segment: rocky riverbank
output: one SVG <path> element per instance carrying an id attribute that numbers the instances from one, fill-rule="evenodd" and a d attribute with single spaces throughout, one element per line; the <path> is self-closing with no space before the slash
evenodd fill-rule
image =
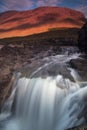
<path id="1" fill-rule="evenodd" d="M 8 43 L 0 43 L 0 110 L 2 105 L 9 95 L 9 94 L 11 91 L 11 87 L 15 78 L 14 76 L 14 72 L 16 72 L 27 65 L 32 65 L 32 63 L 36 64 L 38 60 L 43 59 L 41 58 L 47 57 L 51 55 L 56 55 L 62 53 L 62 54 L 66 53 L 66 55 L 69 55 L 76 52 L 79 52 L 78 48 L 74 46 L 70 47 L 71 46 L 59 46 L 60 44 L 64 45 L 64 41 L 60 42 L 56 40 L 50 40 L 46 42 L 43 41 L 39 42 L 35 41 L 33 42 L 23 41 L 19 41 L 19 44 L 15 42 Z M 87 67 L 87 63 L 86 59 L 87 59 L 86 55 L 82 55 L 81 59 L 75 59 L 70 61 L 70 66 L 77 70 L 79 74 L 80 75 L 81 75 L 83 81 L 86 81 L 87 79 L 87 73 L 86 75 Z M 84 108 L 84 112 L 82 113 L 82 117 L 83 115 L 87 120 L 87 113 L 86 108 Z M 83 128 L 79 128 L 69 129 L 72 130 L 85 130 L 87 129 L 86 126 Z M 76 45 L 74 44 L 76 43 L 72 44 L 72 41 L 68 41 L 69 44 L 71 42 L 72 45 Z M 52 44 L 49 43 L 53 42 L 52 43 Z"/>
<path id="2" fill-rule="evenodd" d="M 33 61 L 36 61 L 36 63 L 38 59 L 43 59 L 41 58 L 47 57 L 51 55 L 56 55 L 61 53 L 59 52 L 65 52 L 65 49 L 57 45 L 50 45 L 50 41 L 48 42 L 43 43 L 45 42 L 43 42 L 39 43 L 38 41 L 38 43 L 34 41 L 35 42 L 24 42 L 20 41 L 19 44 L 17 43 L 12 42 L 8 44 L 6 43 L 1 43 L 0 46 L 0 106 L 3 103 L 7 96 L 8 95 L 9 87 L 8 87 L 13 75 L 13 73 L 25 66 L 31 64 L 32 64 Z M 72 51 L 74 50 L 70 49 L 72 50 Z M 72 53 L 71 51 L 70 52 Z"/>

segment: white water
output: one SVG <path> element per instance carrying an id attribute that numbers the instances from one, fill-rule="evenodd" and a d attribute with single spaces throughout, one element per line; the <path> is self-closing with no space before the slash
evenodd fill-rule
<path id="1" fill-rule="evenodd" d="M 26 78 L 24 77 L 19 79 L 16 86 L 16 97 L 15 106 L 14 115 L 10 112 L 12 111 L 8 111 L 9 115 L 12 115 L 11 118 L 4 122 L 5 118 L 7 117 L 3 117 L 3 112 L 2 115 L 1 113 L 2 117 L 0 115 L 0 120 L 3 120 L 4 124 L 4 125 L 0 130 L 62 130 L 76 126 L 86 123 L 84 117 L 78 118 L 78 117 L 84 108 L 85 106 L 85 101 L 87 97 L 87 87 L 85 83 L 85 87 L 81 88 L 78 82 L 78 79 L 79 77 L 76 71 L 72 69 L 69 68 L 70 71 L 71 69 L 71 74 L 73 77 L 75 81 L 76 82 L 74 82 L 69 79 L 64 77 L 63 75 L 59 74 L 53 77 L 49 76 L 48 76 L 45 78 L 38 77 L 36 78 L 34 77 L 30 79 L 31 78 Z M 59 58 L 62 64 L 65 61 L 63 60 L 68 61 L 73 58 L 76 58 L 76 55 L 71 58 L 72 57 L 67 57 L 67 59 L 64 58 L 64 56 L 61 56 L 61 58 Z M 55 60 L 55 62 L 59 61 L 56 55 Z M 37 73 L 39 72 L 37 71 L 41 70 L 41 68 L 34 72 Z"/>

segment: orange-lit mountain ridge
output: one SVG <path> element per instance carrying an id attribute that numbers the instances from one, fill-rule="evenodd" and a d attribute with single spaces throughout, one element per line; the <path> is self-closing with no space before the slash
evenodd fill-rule
<path id="1" fill-rule="evenodd" d="M 32 10 L 20 12 L 16 11 L 10 11 L 3 13 L 0 14 L 0 38 L 10 37 L 21 36 L 31 35 L 32 34 L 39 33 L 47 31 L 51 28 L 79 28 L 83 25 L 85 21 L 85 17 L 84 16 L 81 12 L 66 8 L 60 7 L 42 7 Z"/>

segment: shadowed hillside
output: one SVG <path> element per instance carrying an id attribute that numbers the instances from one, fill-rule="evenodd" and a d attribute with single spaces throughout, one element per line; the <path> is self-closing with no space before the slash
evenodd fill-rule
<path id="1" fill-rule="evenodd" d="M 47 32 L 44 32 L 39 34 L 35 34 L 28 36 L 20 37 L 22 36 L 18 37 L 6 38 L 0 39 L 0 44 L 6 44 L 4 43 L 8 44 L 11 43 L 16 44 L 14 43 L 18 44 L 16 43 L 20 44 L 21 43 L 19 42 L 24 43 L 27 41 L 29 42 L 30 41 L 29 45 L 31 43 L 42 42 L 40 43 L 44 44 L 48 42 L 50 44 L 54 43 L 53 44 L 53 46 L 55 42 L 56 43 L 59 45 L 59 42 L 57 41 L 62 41 L 64 45 L 64 42 L 66 42 L 70 45 L 71 45 L 70 41 L 73 41 L 73 45 L 74 43 L 76 46 L 78 39 L 78 33 L 79 29 L 77 28 L 67 28 L 69 29 L 65 28 L 60 28 L 62 29 L 56 28 L 51 28 L 50 30 L 49 28 Z"/>

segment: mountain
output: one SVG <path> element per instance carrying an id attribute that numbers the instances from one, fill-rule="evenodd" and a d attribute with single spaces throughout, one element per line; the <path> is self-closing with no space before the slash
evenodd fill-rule
<path id="1" fill-rule="evenodd" d="M 33 10 L 19 12 L 17 11 L 11 11 L 5 12 L 0 14 L 0 38 L 12 37 L 19 36 L 24 36 L 47 31 L 53 28 L 53 29 L 58 28 L 81 28 L 85 21 L 85 17 L 81 12 L 73 10 L 68 8 L 58 7 L 40 7 Z"/>

